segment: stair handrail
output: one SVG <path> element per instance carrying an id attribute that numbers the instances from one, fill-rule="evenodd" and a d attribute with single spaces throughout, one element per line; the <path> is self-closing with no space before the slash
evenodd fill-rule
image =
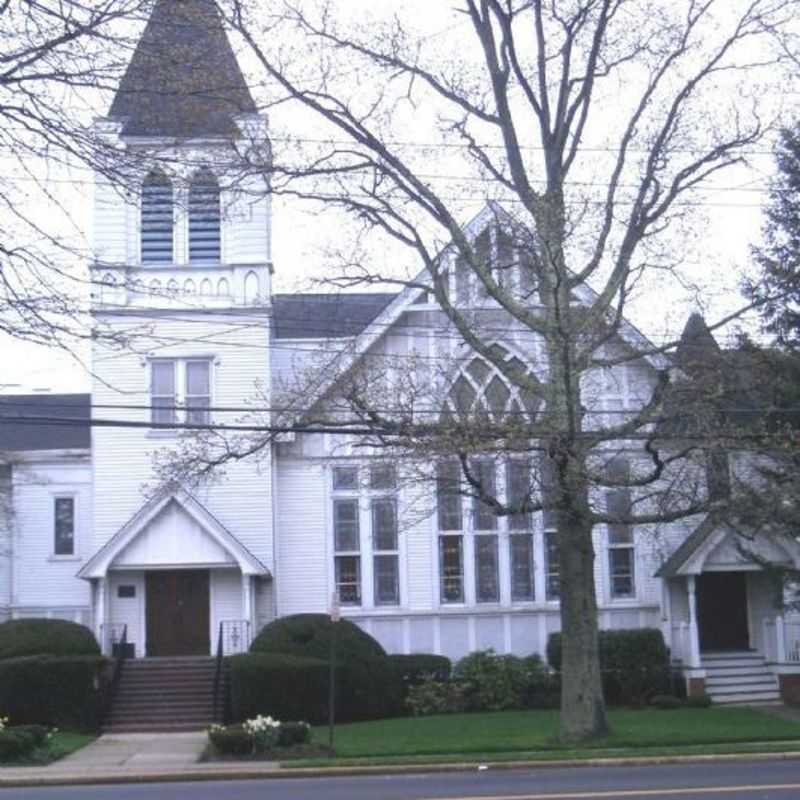
<path id="1" fill-rule="evenodd" d="M 219 622 L 219 627 L 216 654 L 216 664 L 213 688 L 213 717 L 215 721 L 218 721 L 219 696 L 222 676 L 224 648 L 223 643 L 223 623 Z"/>
<path id="2" fill-rule="evenodd" d="M 112 710 L 114 701 L 116 697 L 121 679 L 123 667 L 127 657 L 128 644 L 127 639 L 127 623 L 123 627 L 122 634 L 118 642 L 116 642 L 117 652 L 114 658 L 114 664 L 111 681 L 108 689 L 103 716 L 103 724 L 107 722 Z M 112 656 L 115 643 L 112 640 Z"/>

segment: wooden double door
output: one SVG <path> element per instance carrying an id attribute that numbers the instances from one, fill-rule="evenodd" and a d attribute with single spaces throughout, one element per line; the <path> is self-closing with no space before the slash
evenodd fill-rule
<path id="1" fill-rule="evenodd" d="M 697 608 L 699 628 L 700 650 L 705 651 L 738 651 L 750 649 L 748 618 L 747 578 L 745 572 L 708 572 L 697 577 Z"/>
<path id="2" fill-rule="evenodd" d="M 146 572 L 146 605 L 147 655 L 151 657 L 210 655 L 209 570 L 166 570 Z"/>

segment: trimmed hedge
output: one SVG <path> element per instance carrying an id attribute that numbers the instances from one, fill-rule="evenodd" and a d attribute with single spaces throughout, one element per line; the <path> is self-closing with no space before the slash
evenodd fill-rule
<path id="1" fill-rule="evenodd" d="M 99 656 L 101 651 L 92 631 L 83 625 L 63 620 L 31 618 L 8 621 L 0 624 L 0 659 L 5 659 L 36 655 L 71 656 Z"/>
<path id="2" fill-rule="evenodd" d="M 342 619 L 334 624 L 326 614 L 297 614 L 278 619 L 263 628 L 250 647 L 250 653 L 281 653 L 300 657 L 321 659 L 326 661 L 330 658 L 331 640 L 335 625 L 337 660 L 343 664 L 353 659 L 366 660 L 385 657 L 386 653 L 382 646 L 372 637 L 352 622 Z"/>
<path id="3" fill-rule="evenodd" d="M 260 715 L 269 715 L 281 720 L 304 720 L 316 725 L 328 720 L 329 665 L 327 661 L 278 653 L 251 653 L 229 657 L 231 688 L 231 716 L 234 721 L 242 721 Z M 401 704 L 400 692 L 387 658 L 336 662 L 336 719 L 341 722 L 379 718 L 391 715 Z"/>
<path id="4" fill-rule="evenodd" d="M 34 750 L 45 743 L 47 735 L 47 730 L 44 726 L 32 725 L 21 725 L 0 730 L 0 762 L 9 761 L 15 761 L 28 755 Z"/>
<path id="5" fill-rule="evenodd" d="M 109 660 L 98 656 L 57 657 L 51 656 L 31 656 L 0 661 L 0 716 L 7 716 L 15 723 L 44 725 L 83 731 L 95 731 L 100 725 Z"/>
<path id="6" fill-rule="evenodd" d="M 604 630 L 599 632 L 599 653 L 605 698 L 610 705 L 640 705 L 647 702 L 651 696 L 669 693 L 671 678 L 669 652 L 660 629 L 621 629 L 617 630 Z M 549 638 L 547 646 L 547 657 L 551 667 L 557 671 L 561 672 L 561 633 L 552 633 Z"/>
<path id="7" fill-rule="evenodd" d="M 394 654 L 386 657 L 396 680 L 407 690 L 412 686 L 420 684 L 432 676 L 436 681 L 449 681 L 452 669 L 451 661 L 444 656 L 429 654 Z"/>

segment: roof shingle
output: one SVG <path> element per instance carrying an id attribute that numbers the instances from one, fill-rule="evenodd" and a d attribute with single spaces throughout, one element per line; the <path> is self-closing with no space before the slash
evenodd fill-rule
<path id="1" fill-rule="evenodd" d="M 253 113 L 257 110 L 227 37 L 214 0 L 158 0 L 155 6 L 112 103 L 109 116 L 123 120 L 123 136 L 160 136 L 181 138 L 203 136 L 231 136 L 237 133 L 233 116 L 243 113 Z"/>
<path id="2" fill-rule="evenodd" d="M 64 449 L 88 449 L 91 445 L 91 396 L 87 394 L 0 395 L 0 451 L 34 451 Z"/>

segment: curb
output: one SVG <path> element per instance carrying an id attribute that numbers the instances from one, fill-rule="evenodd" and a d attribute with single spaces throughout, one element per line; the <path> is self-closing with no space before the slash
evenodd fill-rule
<path id="1" fill-rule="evenodd" d="M 480 767 L 496 771 L 532 769 L 577 768 L 627 766 L 645 766 L 742 761 L 771 761 L 800 760 L 800 750 L 775 753 L 750 753 L 599 758 L 574 761 L 557 760 L 541 761 L 528 760 L 493 762 L 459 762 L 435 764 L 309 768 L 230 768 L 226 769 L 193 767 L 189 769 L 132 773 L 113 772 L 90 774 L 62 774 L 3 777 L 0 771 L 0 788 L 162 783 L 246 780 L 301 779 L 394 775 L 436 774 L 474 771 Z"/>

